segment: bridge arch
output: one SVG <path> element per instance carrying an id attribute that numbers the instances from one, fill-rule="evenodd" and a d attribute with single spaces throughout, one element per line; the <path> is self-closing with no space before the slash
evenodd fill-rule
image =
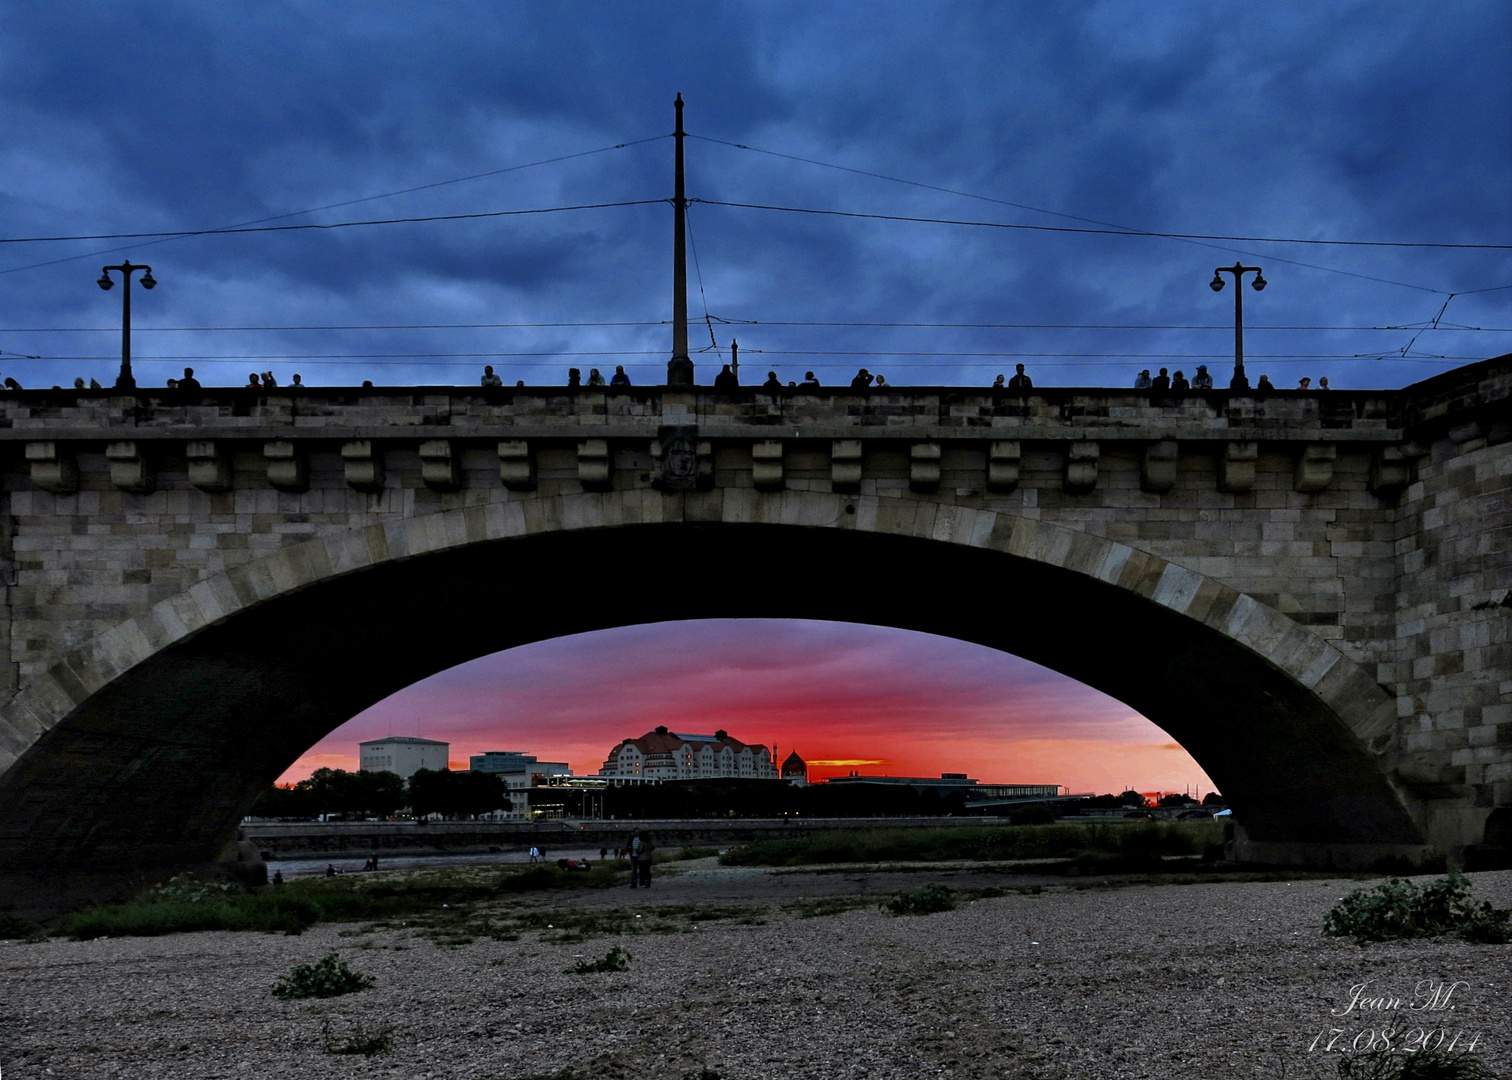
<path id="1" fill-rule="evenodd" d="M 768 496 L 733 488 L 706 493 L 588 492 L 489 503 L 325 535 L 211 577 L 100 635 L 55 663 L 0 709 L 0 908 L 28 897 L 102 895 L 153 874 L 215 858 L 253 797 L 319 738 L 376 700 L 448 666 L 530 641 L 626 624 L 717 616 L 813 618 L 889 625 L 959 638 L 1023 656 L 1098 688 L 1139 710 L 1185 747 L 1229 797 L 1244 828 L 1240 853 L 1263 860 L 1358 864 L 1386 854 L 1422 855 L 1423 835 L 1380 763 L 1394 736 L 1395 702 L 1366 671 L 1324 640 L 1243 592 L 1135 547 L 1019 515 L 910 500 L 798 491 Z"/>

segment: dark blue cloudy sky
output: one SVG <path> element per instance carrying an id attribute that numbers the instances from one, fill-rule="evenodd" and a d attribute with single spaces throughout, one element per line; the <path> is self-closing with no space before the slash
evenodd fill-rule
<path id="1" fill-rule="evenodd" d="M 687 99 L 689 194 L 696 199 L 1021 224 L 1317 239 L 1512 244 L 1512 10 L 1500 2 L 1065 3 L 725 4 L 158 3 L 10 4 L 0 31 L 0 239 L 210 228 L 272 218 L 282 225 L 527 209 L 670 197 L 672 95 Z M 1217 297 L 1205 286 L 1217 264 L 1259 263 L 1271 287 L 1246 294 L 1251 372 L 1268 371 L 1279 386 L 1327 372 L 1336 386 L 1400 385 L 1509 347 L 1507 328 L 1512 287 L 1512 251 L 1174 240 L 850 219 L 696 204 L 689 213 L 703 284 L 695 274 L 689 311 L 758 325 L 715 325 L 720 348 L 738 335 L 749 366 L 842 381 L 862 364 L 898 383 L 983 383 L 1022 359 L 1041 385 L 1125 384 L 1139 367 L 1216 365 L 1231 355 L 1232 287 Z M 531 216 L 138 242 L 66 241 L 0 245 L 0 371 L 30 386 L 112 375 L 120 295 L 95 288 L 102 262 L 149 261 L 162 285 L 136 302 L 140 380 L 158 385 L 188 361 L 210 382 L 241 383 L 248 370 L 300 371 L 311 384 L 475 382 L 483 362 L 530 383 L 561 381 L 566 368 L 624 364 L 638 383 L 660 382 L 669 345 L 671 207 L 653 204 Z M 427 329 L 181 330 L 167 327 L 374 327 L 404 324 Z M 517 166 L 647 139 L 652 141 L 530 168 Z M 1454 292 L 1438 330 L 1380 329 L 1428 323 Z M 781 323 L 927 323 L 909 328 Z"/>

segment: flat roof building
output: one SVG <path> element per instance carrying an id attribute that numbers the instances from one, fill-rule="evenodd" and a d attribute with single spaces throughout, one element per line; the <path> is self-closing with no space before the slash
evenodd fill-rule
<path id="1" fill-rule="evenodd" d="M 359 770 L 368 772 L 383 771 L 396 773 L 406 780 L 420 769 L 447 770 L 449 762 L 449 743 L 415 737 L 391 736 L 386 738 L 359 742 Z"/>

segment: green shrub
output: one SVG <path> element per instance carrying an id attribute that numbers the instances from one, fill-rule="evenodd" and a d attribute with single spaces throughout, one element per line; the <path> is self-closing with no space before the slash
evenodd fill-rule
<path id="1" fill-rule="evenodd" d="M 208 930 L 258 931 L 297 934 L 317 922 L 321 916 L 320 908 L 309 899 L 286 892 L 210 897 L 198 899 L 146 899 L 119 905 L 104 905 L 61 916 L 52 923 L 55 931 L 74 940 L 86 940 L 101 937 L 148 936 Z"/>
<path id="2" fill-rule="evenodd" d="M 1488 902 L 1476 903 L 1470 896 L 1470 881 L 1461 874 L 1453 873 L 1421 888 L 1406 879 L 1394 878 L 1369 889 L 1358 889 L 1344 896 L 1328 913 L 1323 928 L 1324 935 L 1352 937 L 1365 942 L 1455 935 L 1476 943 L 1507 943 L 1512 937 L 1509 925 L 1512 909 L 1496 909 Z"/>
<path id="3" fill-rule="evenodd" d="M 911 892 L 899 892 L 882 902 L 880 908 L 896 916 L 909 915 L 923 915 L 952 910 L 955 906 L 953 890 L 946 886 L 936 884 L 932 884 Z"/>
<path id="4" fill-rule="evenodd" d="M 372 977 L 353 972 L 339 957 L 338 953 L 332 952 L 314 963 L 295 966 L 288 975 L 273 985 L 272 993 L 283 1001 L 313 998 L 330 998 L 363 990 L 372 986 L 375 981 Z"/>
<path id="5" fill-rule="evenodd" d="M 0 940 L 29 940 L 41 938 L 44 934 L 41 927 L 32 921 L 9 912 L 0 912 Z"/>
<path id="6" fill-rule="evenodd" d="M 579 974 L 606 972 L 614 972 L 627 970 L 632 956 L 619 946 L 613 946 L 603 958 L 592 960 L 584 959 L 565 969 L 564 973 Z"/>

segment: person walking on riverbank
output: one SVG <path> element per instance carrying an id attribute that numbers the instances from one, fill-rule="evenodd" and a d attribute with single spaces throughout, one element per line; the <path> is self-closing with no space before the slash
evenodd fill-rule
<path id="1" fill-rule="evenodd" d="M 631 878 L 630 887 L 635 888 L 639 886 L 649 887 L 651 883 L 651 867 L 654 845 L 647 834 L 637 832 L 632 835 L 627 846 L 631 863 Z"/>

